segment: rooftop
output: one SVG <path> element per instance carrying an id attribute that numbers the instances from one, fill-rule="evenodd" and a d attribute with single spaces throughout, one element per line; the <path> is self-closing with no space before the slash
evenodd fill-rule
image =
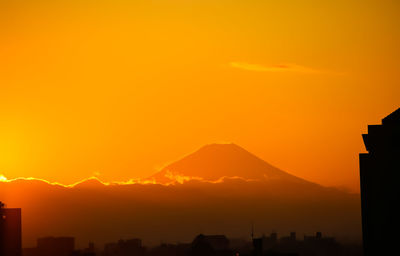
<path id="1" fill-rule="evenodd" d="M 382 120 L 382 124 L 387 124 L 391 125 L 396 124 L 400 124 L 400 108 L 399 108 L 384 118 Z"/>

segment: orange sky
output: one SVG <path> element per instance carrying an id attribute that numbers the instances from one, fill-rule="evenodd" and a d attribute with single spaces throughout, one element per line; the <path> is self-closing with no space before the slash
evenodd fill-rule
<path id="1" fill-rule="evenodd" d="M 361 137 L 368 124 L 375 124 L 399 106 L 400 40 L 399 19 L 400 3 L 396 1 L 326 1 L 198 0 L 141 0 L 137 1 L 115 0 L 56 1 L 2 0 L 0 7 L 0 173 L 9 178 L 21 177 L 36 177 L 68 184 L 96 174 L 104 181 L 127 180 L 137 177 L 147 177 L 169 162 L 176 160 L 207 143 L 220 142 L 234 142 L 274 165 L 295 175 L 329 186 L 343 186 L 358 192 L 358 153 L 364 150 Z"/>

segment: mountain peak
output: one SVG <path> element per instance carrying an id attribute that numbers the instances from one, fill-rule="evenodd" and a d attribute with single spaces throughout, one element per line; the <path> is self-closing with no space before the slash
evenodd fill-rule
<path id="1" fill-rule="evenodd" d="M 194 152 L 198 154 L 201 153 L 203 153 L 209 151 L 220 152 L 218 153 L 228 152 L 232 153 L 237 152 L 235 153 L 242 151 L 247 152 L 246 150 L 236 144 L 232 143 L 210 143 L 212 144 L 207 144 L 198 149 L 198 150 Z"/>
<path id="2" fill-rule="evenodd" d="M 200 178 L 209 181 L 214 181 L 224 177 L 239 177 L 245 179 L 265 180 L 269 178 L 290 179 L 300 179 L 276 168 L 239 146 L 233 143 L 220 144 L 214 143 L 205 145 L 193 153 L 186 156 L 180 160 L 169 165 L 164 168 L 152 177 L 161 183 L 168 182 L 168 176 L 179 176 Z"/>

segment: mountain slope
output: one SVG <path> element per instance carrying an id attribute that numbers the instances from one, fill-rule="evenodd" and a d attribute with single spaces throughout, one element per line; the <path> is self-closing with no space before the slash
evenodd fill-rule
<path id="1" fill-rule="evenodd" d="M 285 172 L 273 166 L 242 148 L 234 144 L 210 144 L 203 147 L 191 154 L 165 167 L 161 171 L 150 177 L 161 183 L 167 183 L 172 181 L 172 177 L 177 176 L 200 178 L 209 181 L 215 181 L 225 177 L 239 177 L 248 180 L 266 180 L 273 179 L 302 182 L 306 181 Z"/>

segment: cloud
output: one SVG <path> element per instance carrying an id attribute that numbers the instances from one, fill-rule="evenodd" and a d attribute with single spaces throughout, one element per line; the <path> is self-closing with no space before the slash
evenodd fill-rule
<path id="1" fill-rule="evenodd" d="M 233 180 L 238 180 L 248 182 L 257 182 L 264 181 L 261 179 L 246 179 L 242 177 L 237 176 L 227 177 L 229 176 L 224 176 L 216 180 L 209 180 L 199 177 L 190 176 L 186 176 L 174 173 L 167 171 L 165 176 L 170 180 L 164 183 L 156 181 L 154 178 L 146 179 L 141 179 L 137 178 L 131 179 L 127 181 L 119 181 L 105 182 L 94 176 L 87 178 L 71 184 L 65 184 L 57 182 L 52 182 L 45 179 L 30 177 L 21 177 L 10 179 L 6 178 L 5 176 L 0 174 L 0 183 L 10 183 L 20 181 L 38 181 L 46 183 L 50 185 L 63 187 L 66 188 L 73 188 L 79 185 L 88 181 L 96 181 L 101 184 L 105 186 L 131 185 L 137 184 L 148 185 L 148 184 L 169 186 L 172 185 L 183 184 L 187 182 L 197 181 L 198 182 L 214 184 L 222 183 Z M 264 177 L 266 181 L 268 177 Z"/>
<path id="2" fill-rule="evenodd" d="M 321 73 L 321 71 L 308 67 L 295 64 L 281 64 L 268 66 L 256 64 L 252 64 L 244 62 L 231 62 L 229 63 L 230 67 L 249 71 L 264 72 L 269 72 L 274 73 L 283 72 L 304 73 Z"/>

